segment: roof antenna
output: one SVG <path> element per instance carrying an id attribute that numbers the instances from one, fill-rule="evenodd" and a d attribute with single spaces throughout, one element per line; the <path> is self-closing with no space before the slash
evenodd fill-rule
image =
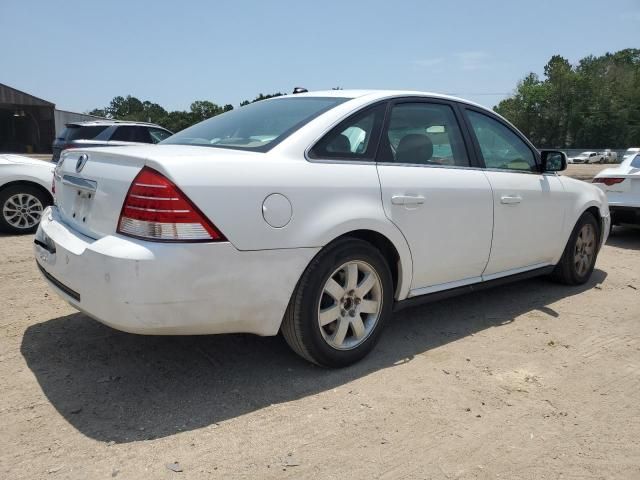
<path id="1" fill-rule="evenodd" d="M 306 88 L 302 87 L 295 87 L 293 90 L 293 94 L 305 93 L 309 91 Z"/>

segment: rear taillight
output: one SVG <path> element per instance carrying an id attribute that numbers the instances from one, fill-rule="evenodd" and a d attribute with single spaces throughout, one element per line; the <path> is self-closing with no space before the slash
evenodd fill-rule
<path id="1" fill-rule="evenodd" d="M 594 178 L 592 182 L 593 183 L 602 183 L 608 186 L 609 186 L 620 183 L 624 181 L 624 178 L 615 178 L 611 177 L 609 178 L 605 177 L 602 177 L 598 178 Z"/>
<path id="2" fill-rule="evenodd" d="M 124 235 L 155 241 L 178 242 L 209 241 L 226 241 L 225 237 L 221 233 L 187 197 L 178 187 L 160 173 L 145 166 L 134 179 L 125 199 L 119 219 L 117 232 Z"/>

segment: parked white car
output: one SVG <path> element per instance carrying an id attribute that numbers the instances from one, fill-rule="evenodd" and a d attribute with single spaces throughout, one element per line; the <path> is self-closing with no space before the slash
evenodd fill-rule
<path id="1" fill-rule="evenodd" d="M 617 152 L 613 151 L 609 149 L 605 149 L 604 151 L 599 154 L 603 157 L 601 163 L 617 163 L 618 157 Z"/>
<path id="2" fill-rule="evenodd" d="M 593 183 L 599 187 L 606 193 L 610 207 L 612 225 L 629 224 L 640 224 L 640 153 L 627 155 L 619 166 L 603 170 L 593 179 Z"/>
<path id="3" fill-rule="evenodd" d="M 35 239 L 35 257 L 50 286 L 76 308 L 116 329 L 143 334 L 204 334 L 241 332 L 275 336 L 281 330 L 289 345 L 304 358 L 323 366 L 344 366 L 359 360 L 372 349 L 394 309 L 529 276 L 552 274 L 565 284 L 587 283 L 610 226 L 606 195 L 593 185 L 555 174 L 567 166 L 564 152 L 538 151 L 519 131 L 492 111 L 453 97 L 425 93 L 339 90 L 280 97 L 248 105 L 187 128 L 154 147 L 106 148 L 67 151 L 55 171 L 56 205 L 46 210 Z"/>
<path id="4" fill-rule="evenodd" d="M 576 164 L 587 164 L 602 163 L 603 158 L 602 154 L 595 152 L 591 151 L 581 152 L 580 154 L 569 159 L 569 163 Z"/>
<path id="5" fill-rule="evenodd" d="M 53 200 L 51 191 L 53 166 L 51 163 L 19 155 L 5 154 L 0 154 L 0 231 L 7 233 L 31 233 L 35 232 L 42 213 L 47 206 L 52 204 Z"/>

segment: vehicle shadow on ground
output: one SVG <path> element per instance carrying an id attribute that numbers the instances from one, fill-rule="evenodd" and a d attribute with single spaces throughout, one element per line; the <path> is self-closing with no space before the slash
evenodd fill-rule
<path id="1" fill-rule="evenodd" d="M 622 226 L 615 226 L 607 241 L 606 245 L 631 250 L 640 250 L 640 228 L 636 227 Z"/>
<path id="2" fill-rule="evenodd" d="M 409 309 L 396 314 L 386 329 L 378 346 L 366 359 L 347 369 L 329 370 L 313 366 L 300 359 L 290 351 L 281 337 L 262 338 L 250 335 L 229 335 L 190 337 L 156 337 L 127 334 L 113 330 L 79 313 L 50 320 L 29 327 L 24 334 L 21 351 L 46 396 L 59 413 L 84 435 L 101 441 L 121 443 L 165 437 L 180 432 L 201 428 L 275 404 L 290 401 L 337 387 L 373 372 L 410 361 L 417 355 L 483 330 L 508 324 L 523 313 L 538 310 L 548 315 L 550 321 L 563 321 L 549 305 L 562 298 L 579 294 L 604 281 L 606 273 L 597 269 L 588 284 L 577 287 L 558 285 L 544 279 L 533 279 Z"/>

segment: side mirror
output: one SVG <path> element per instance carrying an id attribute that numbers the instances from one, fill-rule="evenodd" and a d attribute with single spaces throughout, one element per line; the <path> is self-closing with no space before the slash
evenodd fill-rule
<path id="1" fill-rule="evenodd" d="M 567 157 L 565 153 L 560 151 L 550 150 L 542 150 L 541 153 L 542 169 L 541 167 L 542 172 L 556 172 L 566 170 L 567 166 Z"/>

